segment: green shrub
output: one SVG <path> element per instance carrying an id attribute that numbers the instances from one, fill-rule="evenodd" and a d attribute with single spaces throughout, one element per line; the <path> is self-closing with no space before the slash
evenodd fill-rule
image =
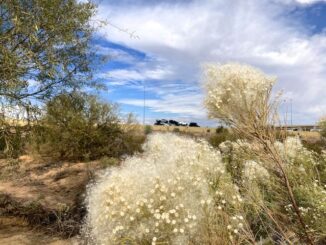
<path id="1" fill-rule="evenodd" d="M 119 159 L 111 157 L 104 156 L 104 157 L 100 159 L 100 165 L 104 168 L 112 166 L 114 166 L 118 165 L 119 161 Z"/>
<path id="2" fill-rule="evenodd" d="M 236 140 L 236 136 L 229 131 L 228 129 L 221 126 L 216 129 L 216 134 L 215 134 L 211 136 L 210 135 L 209 142 L 212 146 L 217 147 L 223 142 L 229 140 L 229 141 L 233 141 Z"/>
<path id="3" fill-rule="evenodd" d="M 321 154 L 323 150 L 326 150 L 326 140 L 324 139 L 319 140 L 314 142 L 311 142 L 306 140 L 302 140 L 302 145 L 303 143 L 304 147 L 311 151 L 313 151 L 319 154 Z"/>
<path id="4" fill-rule="evenodd" d="M 319 123 L 319 125 L 321 129 L 320 133 L 323 138 L 326 138 L 326 119 L 322 119 Z"/>
<path id="5" fill-rule="evenodd" d="M 25 130 L 21 126 L 17 125 L 10 125 L 7 123 L 2 122 L 1 124 L 0 122 L 0 155 L 1 157 L 12 158 L 18 158 L 24 150 L 24 138 L 28 137 L 27 136 L 26 133 L 24 134 Z"/>
<path id="6" fill-rule="evenodd" d="M 174 128 L 173 131 L 175 133 L 180 133 L 180 129 L 178 128 Z"/>
<path id="7" fill-rule="evenodd" d="M 104 156 L 113 157 L 118 157 L 126 153 L 130 154 L 135 150 L 140 148 L 134 146 L 134 136 L 125 132 L 120 128 L 119 121 L 117 114 L 116 106 L 109 104 L 99 102 L 96 97 L 84 94 L 71 93 L 71 94 L 66 93 L 58 96 L 46 104 L 46 112 L 40 123 L 33 128 L 33 134 L 31 142 L 31 148 L 39 154 L 49 156 L 53 158 L 71 160 L 90 160 L 100 158 Z"/>
<path id="8" fill-rule="evenodd" d="M 151 131 L 153 131 L 151 126 L 150 125 L 146 125 L 144 128 L 144 132 L 146 136 L 147 135 L 151 133 L 153 132 Z"/>
<path id="9" fill-rule="evenodd" d="M 227 129 L 222 126 L 220 126 L 216 128 L 216 134 L 222 133 Z"/>

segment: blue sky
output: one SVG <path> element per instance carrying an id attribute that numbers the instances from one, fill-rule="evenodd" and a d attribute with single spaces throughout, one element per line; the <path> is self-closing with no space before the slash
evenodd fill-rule
<path id="1" fill-rule="evenodd" d="M 216 122 L 208 120 L 203 105 L 203 95 L 201 83 L 201 73 L 203 65 L 210 62 L 218 63 L 233 62 L 247 63 L 258 67 L 268 74 L 276 75 L 278 80 L 275 90 L 283 90 L 285 100 L 281 109 L 282 116 L 290 107 L 291 100 L 293 108 L 293 122 L 298 124 L 315 123 L 321 116 L 326 114 L 326 1 L 308 0 L 205 0 L 181 1 L 127 0 L 107 1 L 101 0 L 95 20 L 106 20 L 109 24 L 98 29 L 92 44 L 98 52 L 109 56 L 111 60 L 102 67 L 97 76 L 106 82 L 109 90 L 101 93 L 103 99 L 119 103 L 122 113 L 134 112 L 138 117 L 138 121 L 142 122 L 143 112 L 144 84 L 146 101 L 146 123 L 151 123 L 160 118 L 169 118 L 188 122 L 195 121 L 203 125 L 216 126 Z"/>

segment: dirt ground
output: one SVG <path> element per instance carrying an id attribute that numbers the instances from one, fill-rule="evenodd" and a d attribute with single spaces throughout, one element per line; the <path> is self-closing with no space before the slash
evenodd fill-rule
<path id="1" fill-rule="evenodd" d="M 75 163 L 57 162 L 42 160 L 36 160 L 28 156 L 24 156 L 17 160 L 0 160 L 0 244 L 11 244 L 15 245 L 26 244 L 31 244 L 35 245 L 42 244 L 61 245 L 78 244 L 76 237 L 86 211 L 83 204 L 85 188 L 101 167 L 100 162 L 90 162 L 86 163 L 80 162 Z"/>
<path id="2" fill-rule="evenodd" d="M 73 245 L 78 244 L 78 239 L 74 238 L 64 239 L 55 236 L 51 236 L 40 231 L 36 229 L 31 228 L 28 223 L 23 220 L 12 217 L 6 217 L 4 218 L 0 218 L 0 244 L 7 245 Z"/>

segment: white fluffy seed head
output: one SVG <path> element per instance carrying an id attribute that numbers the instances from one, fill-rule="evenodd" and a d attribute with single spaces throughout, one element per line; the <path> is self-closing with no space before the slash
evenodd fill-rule
<path id="1" fill-rule="evenodd" d="M 209 64 L 205 66 L 204 75 L 204 84 L 206 91 L 206 98 L 205 103 L 210 117 L 220 119 L 227 122 L 236 122 L 240 121 L 243 122 L 243 118 L 250 117 L 252 113 L 258 110 L 257 105 L 266 104 L 272 87 L 276 80 L 275 78 L 267 76 L 259 70 L 250 66 L 234 63 L 221 65 L 213 64 Z"/>
<path id="2" fill-rule="evenodd" d="M 205 210 L 213 207 L 214 192 L 210 191 L 211 186 L 207 180 L 212 177 L 218 177 L 223 174 L 219 171 L 214 171 L 217 167 L 224 170 L 224 166 L 221 160 L 220 153 L 212 149 L 207 142 L 194 140 L 189 138 L 167 133 L 168 134 L 153 134 L 148 137 L 148 141 L 143 145 L 144 153 L 140 156 L 136 156 L 126 159 L 122 166 L 108 169 L 98 181 L 88 189 L 88 211 L 87 224 L 90 229 L 92 237 L 100 244 L 114 244 L 122 237 L 127 237 L 136 240 L 144 239 L 150 244 L 152 238 L 161 235 L 160 240 L 173 241 L 177 244 L 181 241 L 187 243 L 188 239 L 196 237 L 196 228 L 200 228 L 206 214 Z M 123 226 L 124 229 L 114 229 L 118 226 Z M 188 217 L 192 217 L 191 222 L 191 229 L 189 225 L 190 221 Z M 203 205 L 198 201 L 193 200 L 203 200 Z M 193 185 L 195 178 L 197 183 Z"/>

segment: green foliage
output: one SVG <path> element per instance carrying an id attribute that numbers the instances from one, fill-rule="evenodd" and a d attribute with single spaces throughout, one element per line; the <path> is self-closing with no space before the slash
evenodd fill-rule
<path id="1" fill-rule="evenodd" d="M 26 139 L 26 135 L 24 133 L 24 127 L 17 125 L 10 125 L 10 124 L 3 121 L 0 121 L 0 156 L 3 157 L 14 158 L 18 158 L 21 153 L 23 152 L 24 144 L 24 140 Z"/>
<path id="2" fill-rule="evenodd" d="M 320 133 L 322 137 L 326 138 L 326 120 L 324 119 L 320 121 L 319 125 L 321 129 L 321 132 Z"/>
<path id="3" fill-rule="evenodd" d="M 174 128 L 173 131 L 175 133 L 180 133 L 180 129 L 178 128 Z"/>
<path id="4" fill-rule="evenodd" d="M 307 150 L 313 151 L 319 154 L 321 154 L 323 150 L 326 150 L 326 140 L 324 139 L 323 139 L 316 141 L 312 142 L 307 140 L 302 140 L 302 142 L 305 148 L 309 149 Z"/>
<path id="5" fill-rule="evenodd" d="M 151 131 L 153 131 L 151 126 L 150 125 L 146 125 L 144 128 L 144 132 L 146 136 L 147 135 L 151 133 L 153 132 Z"/>
<path id="6" fill-rule="evenodd" d="M 96 62 L 96 58 L 90 50 L 89 44 L 93 30 L 89 21 L 95 12 L 95 8 L 94 4 L 88 2 L 84 3 L 74 0 L 53 0 L 49 1 L 39 0 L 26 1 L 18 0 L 5 0 L 0 2 L 0 68 L 0 95 L 5 97 L 9 101 L 19 101 L 26 104 L 26 99 L 31 97 L 42 99 L 53 95 L 69 87 L 79 87 L 92 84 L 91 75 L 93 62 Z"/>
<path id="7" fill-rule="evenodd" d="M 229 140 L 229 141 L 233 141 L 236 140 L 236 136 L 230 132 L 227 128 L 225 128 L 222 126 L 221 126 L 216 129 L 216 134 L 215 134 L 211 136 L 210 135 L 209 142 L 212 146 L 217 147 L 223 142 Z"/>
<path id="8" fill-rule="evenodd" d="M 46 107 L 46 113 L 40 124 L 35 126 L 32 141 L 33 149 L 42 155 L 50 156 L 55 158 L 73 160 L 88 160 L 97 159 L 105 156 L 114 157 L 118 157 L 124 154 L 132 153 L 135 147 L 129 145 L 133 138 L 131 135 L 122 131 L 118 123 L 119 122 L 116 109 L 116 106 L 99 102 L 96 97 L 83 94 L 73 93 L 64 93 L 49 101 Z"/>
<path id="9" fill-rule="evenodd" d="M 36 113 L 37 107 L 42 102 L 68 90 L 78 89 L 85 86 L 100 87 L 101 83 L 92 79 L 92 71 L 103 57 L 97 55 L 91 50 L 90 42 L 94 28 L 90 21 L 95 12 L 96 6 L 90 2 L 82 2 L 75 0 L 53 0 L 49 1 L 39 0 L 2 0 L 0 4 L 0 105 L 4 118 L 0 124 L 0 150 L 3 156 L 16 157 L 23 151 L 23 142 L 28 135 L 28 127 L 18 126 L 8 122 L 11 108 L 24 108 L 24 119 L 29 118 Z"/>
<path id="10" fill-rule="evenodd" d="M 119 159 L 111 157 L 108 157 L 106 156 L 102 158 L 101 157 L 100 162 L 101 166 L 104 168 L 118 165 L 119 161 Z"/>

